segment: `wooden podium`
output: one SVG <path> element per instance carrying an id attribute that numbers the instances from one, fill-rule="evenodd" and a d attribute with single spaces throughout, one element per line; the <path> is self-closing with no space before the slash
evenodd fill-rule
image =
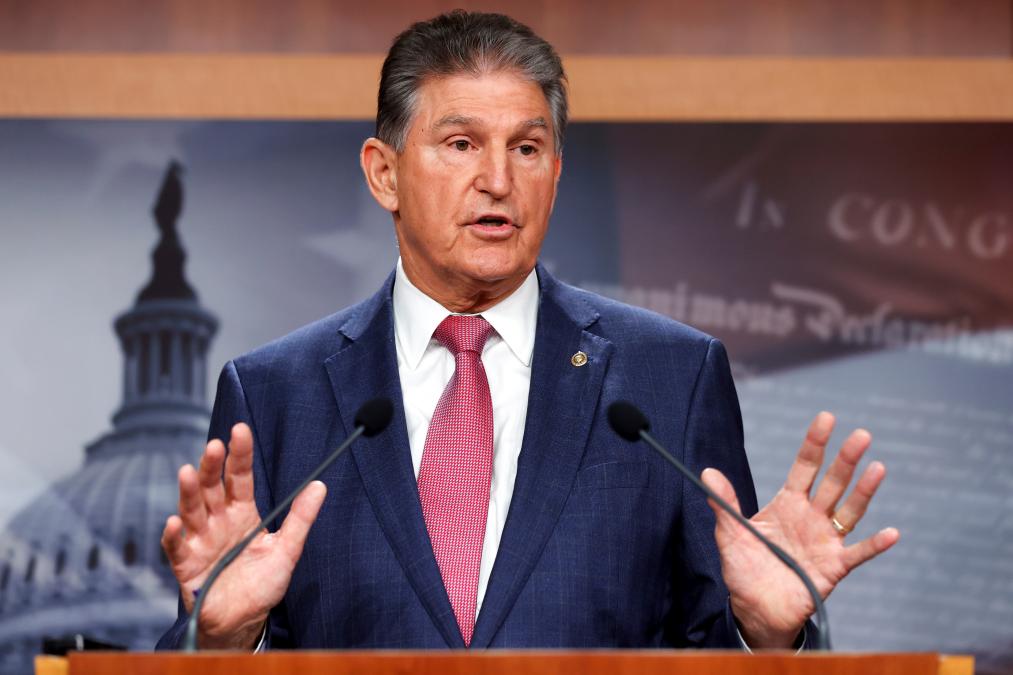
<path id="1" fill-rule="evenodd" d="M 192 655 L 173 653 L 73 653 L 66 658 L 38 657 L 35 675 L 318 675 L 366 674 L 385 675 L 763 675 L 973 675 L 973 657 L 940 655 L 936 653 L 895 653 L 875 654 L 853 653 L 769 653 L 752 655 L 734 651 L 602 650 L 574 651 L 519 651 L 511 650 L 470 653 L 421 651 L 358 651 L 338 652 L 280 651 L 254 655 L 231 652 L 209 652 Z"/>

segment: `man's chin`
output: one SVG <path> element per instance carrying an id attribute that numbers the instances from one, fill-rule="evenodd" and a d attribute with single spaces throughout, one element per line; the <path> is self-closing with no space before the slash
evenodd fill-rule
<path id="1" fill-rule="evenodd" d="M 464 275 L 480 286 L 493 287 L 503 285 L 509 285 L 512 281 L 519 285 L 530 272 L 533 267 L 533 262 L 529 265 L 522 264 L 515 261 L 488 261 L 487 263 L 469 265 Z"/>

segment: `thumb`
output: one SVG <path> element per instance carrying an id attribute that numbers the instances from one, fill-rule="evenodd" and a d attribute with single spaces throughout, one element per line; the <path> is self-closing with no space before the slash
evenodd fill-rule
<path id="1" fill-rule="evenodd" d="M 316 519 L 325 498 L 327 490 L 325 484 L 320 481 L 313 481 L 299 494 L 293 502 L 289 512 L 279 530 L 278 535 L 282 545 L 294 564 L 300 557 L 309 531 Z"/>
<path id="2" fill-rule="evenodd" d="M 706 468 L 701 475 L 701 481 L 719 497 L 729 504 L 736 512 L 741 514 L 741 508 L 733 486 L 719 470 L 712 468 Z M 717 520 L 717 529 L 730 533 L 735 528 L 740 527 L 736 520 L 712 499 L 708 499 L 708 503 L 714 512 Z"/>

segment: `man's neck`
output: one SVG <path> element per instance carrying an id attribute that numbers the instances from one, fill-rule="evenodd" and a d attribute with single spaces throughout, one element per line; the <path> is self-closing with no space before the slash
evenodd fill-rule
<path id="1" fill-rule="evenodd" d="M 415 273 L 407 261 L 402 260 L 404 271 L 410 282 L 423 293 L 437 302 L 451 313 L 466 314 L 477 314 L 489 309 L 508 297 L 527 279 L 528 273 L 516 278 L 510 278 L 484 285 L 478 284 L 429 283 L 425 276 Z"/>

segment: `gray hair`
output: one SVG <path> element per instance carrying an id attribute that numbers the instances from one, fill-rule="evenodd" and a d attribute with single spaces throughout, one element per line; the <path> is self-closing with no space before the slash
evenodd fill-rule
<path id="1" fill-rule="evenodd" d="M 455 10 L 426 21 L 415 23 L 395 38 L 382 67 L 376 121 L 376 136 L 399 152 L 403 151 L 415 109 L 418 89 L 426 78 L 464 73 L 477 74 L 499 70 L 516 70 L 540 87 L 550 108 L 553 121 L 555 152 L 561 154 L 568 113 L 566 78 L 560 58 L 551 45 L 526 26 L 502 14 L 471 12 Z"/>

